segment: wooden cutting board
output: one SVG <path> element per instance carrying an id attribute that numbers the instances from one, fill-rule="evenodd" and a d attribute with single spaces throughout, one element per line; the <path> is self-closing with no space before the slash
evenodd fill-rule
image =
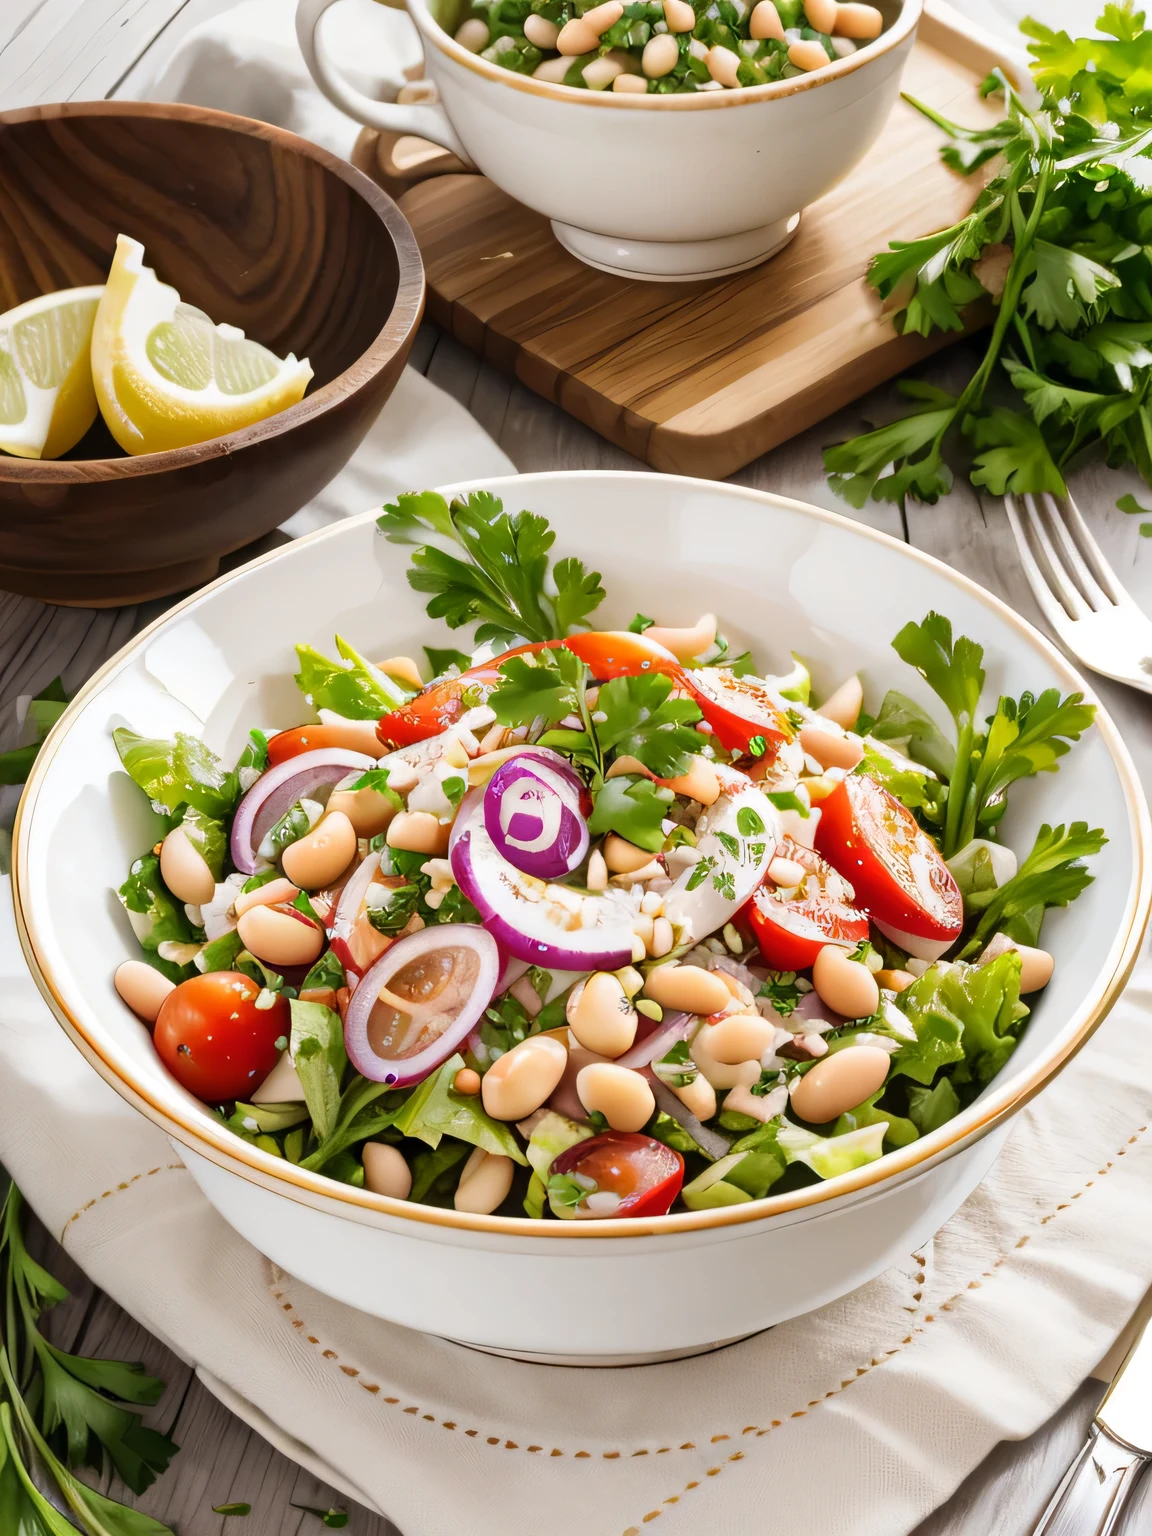
<path id="1" fill-rule="evenodd" d="M 901 100 L 875 148 L 845 182 L 804 213 L 797 236 L 784 251 L 756 269 L 712 282 L 656 283 L 623 279 L 588 268 L 558 245 L 547 219 L 521 206 L 479 174 L 462 173 L 458 160 L 417 140 L 365 134 L 355 159 L 393 192 L 416 233 L 428 274 L 428 312 L 454 336 L 610 440 L 660 470 L 719 479 L 945 345 L 952 336 L 898 336 L 864 276 L 870 257 L 894 238 L 907 239 L 946 227 L 965 214 L 981 183 L 949 171 L 939 160 L 940 132 Z M 1000 58 L 985 41 L 952 24 L 943 9 L 926 13 L 904 75 L 904 89 L 946 115 L 973 126 L 997 119 L 999 108 L 980 99 L 976 86 Z M 985 323 L 989 312 L 976 305 L 971 324 Z"/>

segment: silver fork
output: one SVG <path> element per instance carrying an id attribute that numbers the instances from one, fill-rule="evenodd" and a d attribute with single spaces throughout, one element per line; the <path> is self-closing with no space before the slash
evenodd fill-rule
<path id="1" fill-rule="evenodd" d="M 1044 615 L 1067 649 L 1091 670 L 1152 694 L 1152 622 L 1126 591 L 1100 549 L 1071 497 L 1060 498 L 1045 494 L 1005 495 L 1004 503 L 1028 581 Z"/>

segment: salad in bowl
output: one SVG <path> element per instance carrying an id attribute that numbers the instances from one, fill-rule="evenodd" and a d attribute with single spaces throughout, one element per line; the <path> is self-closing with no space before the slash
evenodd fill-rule
<path id="1" fill-rule="evenodd" d="M 239 761 L 224 763 L 195 735 L 145 739 L 123 724 L 113 734 L 123 767 L 165 820 L 163 834 L 134 861 L 119 894 L 141 948 L 114 976 L 121 999 L 151 1027 L 154 1048 L 170 1073 L 238 1137 L 303 1170 L 402 1201 L 566 1223 L 735 1206 L 857 1169 L 930 1134 L 971 1103 L 1006 1065 L 1059 958 L 1040 946 L 1045 912 L 1079 896 L 1106 835 L 1083 820 L 1040 826 L 1020 860 L 998 837 L 1013 784 L 1055 769 L 1093 723 L 1094 705 L 1052 687 L 981 708 L 983 649 L 936 611 L 899 629 L 894 651 L 940 697 L 953 733 L 899 689 L 870 699 L 846 654 L 839 686 L 818 699 L 803 659 L 773 676 L 725 640 L 722 614 L 672 628 L 639 612 L 626 631 L 595 628 L 601 577 L 575 557 L 555 558 L 548 522 L 480 491 L 452 501 L 427 492 L 403 496 L 378 519 L 387 539 L 414 547 L 407 581 L 453 630 L 477 624 L 473 647 L 370 660 L 338 635 L 335 660 L 306 644 L 296 648 L 300 706 L 292 718 L 255 719 Z"/>

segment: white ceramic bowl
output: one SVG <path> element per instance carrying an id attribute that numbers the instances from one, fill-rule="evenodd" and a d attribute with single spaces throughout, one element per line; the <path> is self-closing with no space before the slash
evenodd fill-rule
<path id="1" fill-rule="evenodd" d="M 315 82 L 333 103 L 370 127 L 427 138 L 454 151 L 517 200 L 550 218 L 560 243 L 588 264 L 620 275 L 666 280 L 713 277 L 755 265 L 785 244 L 797 227 L 800 212 L 839 182 L 871 149 L 891 111 L 922 8 L 922 0 L 879 0 L 890 26 L 875 41 L 816 73 L 761 86 L 692 94 L 637 96 L 567 87 L 524 76 L 490 63 L 453 41 L 462 0 L 407 0 L 424 45 L 426 75 L 439 95 L 437 104 L 409 105 L 375 102 L 356 89 L 337 67 L 325 43 L 320 18 L 338 0 L 298 0 L 296 34 Z"/>
<path id="2" fill-rule="evenodd" d="M 927 1239 L 973 1189 L 995 1156 L 1009 1119 L 1089 1036 L 1119 993 L 1136 955 L 1150 905 L 1149 816 L 1132 764 L 1107 716 L 1052 774 L 1014 787 L 1006 838 L 1023 851 L 1040 822 L 1088 818 L 1112 837 L 1094 866 L 1098 878 L 1070 911 L 1051 914 L 1044 932 L 1057 968 L 1008 1067 L 973 1106 L 935 1133 L 852 1174 L 761 1202 L 653 1219 L 562 1223 L 470 1215 L 393 1201 L 310 1175 L 237 1139 L 166 1074 L 143 1027 L 118 1000 L 111 979 L 116 963 L 137 951 L 114 891 L 155 830 L 145 799 L 120 769 L 109 732 L 123 722 L 150 736 L 199 729 L 218 752 L 236 754 L 250 725 L 287 726 L 300 720 L 292 646 L 302 640 L 328 650 L 337 629 L 371 656 L 446 642 L 405 580 L 408 551 L 383 540 L 370 514 L 311 535 L 210 585 L 145 631 L 84 688 L 49 738 L 26 789 L 15 836 L 14 893 L 27 957 L 56 1016 L 94 1066 L 129 1101 L 170 1133 L 207 1196 L 233 1225 L 289 1273 L 372 1314 L 483 1346 L 544 1356 L 615 1357 L 684 1352 L 756 1330 L 845 1294 Z M 577 554 L 603 574 L 609 596 L 597 618 L 622 627 L 638 607 L 674 624 L 714 609 L 738 649 L 751 643 L 765 668 L 784 669 L 792 648 L 811 660 L 820 689 L 861 667 L 870 701 L 896 685 L 936 708 L 937 701 L 889 648 L 896 629 L 934 607 L 986 646 L 987 693 L 1088 688 L 1055 650 L 1002 603 L 947 567 L 866 527 L 810 507 L 729 485 L 650 475 L 554 473 L 487 482 L 516 509 L 527 506 L 551 519 L 559 552 Z M 719 1300 L 717 1311 L 684 1304 L 705 1291 Z"/>

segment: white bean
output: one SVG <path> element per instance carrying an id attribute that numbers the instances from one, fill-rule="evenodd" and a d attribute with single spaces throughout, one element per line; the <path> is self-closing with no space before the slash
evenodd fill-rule
<path id="1" fill-rule="evenodd" d="M 613 1063 L 594 1063 L 582 1068 L 577 1077 L 576 1086 L 579 1099 L 589 1113 L 601 1112 L 612 1129 L 627 1132 L 640 1131 L 655 1111 L 655 1099 L 649 1083 L 640 1073 Z"/>
<path id="2" fill-rule="evenodd" d="M 778 10 L 772 0 L 758 0 L 751 14 L 749 25 L 751 37 L 757 40 L 772 39 L 785 42 L 784 30 Z"/>
<path id="3" fill-rule="evenodd" d="M 858 3 L 838 3 L 834 30 L 838 35 L 857 40 L 870 40 L 879 36 L 883 28 L 883 17 L 881 12 L 871 5 Z"/>
<path id="4" fill-rule="evenodd" d="M 687 797 L 707 806 L 713 805 L 720 795 L 720 784 L 715 768 L 709 760 L 699 755 L 694 755 L 686 774 L 662 781 L 676 793 Z"/>
<path id="5" fill-rule="evenodd" d="M 625 66 L 618 60 L 609 55 L 591 61 L 581 70 L 587 88 L 596 90 L 604 89 L 611 85 L 617 77 L 624 73 Z"/>
<path id="6" fill-rule="evenodd" d="M 441 825 L 438 818 L 427 812 L 405 812 L 398 812 L 388 826 L 386 837 L 388 846 L 407 851 L 419 852 L 431 855 L 443 855 L 447 850 L 450 834 L 450 827 Z"/>
<path id="7" fill-rule="evenodd" d="M 874 973 L 878 986 L 883 989 L 899 993 L 906 989 L 913 984 L 916 978 L 907 971 L 902 969 L 880 969 Z"/>
<path id="8" fill-rule="evenodd" d="M 676 34 L 694 31 L 696 16 L 693 7 L 685 0 L 663 0 L 664 19 L 670 33 Z"/>
<path id="9" fill-rule="evenodd" d="M 834 28 L 837 17 L 837 0 L 804 0 L 804 11 L 810 27 L 818 32 L 830 35 Z"/>
<path id="10" fill-rule="evenodd" d="M 758 1081 L 761 1073 L 760 1059 L 749 1059 L 734 1065 L 721 1062 L 712 1054 L 710 1034 L 712 1026 L 704 1025 L 697 1033 L 691 1044 L 691 1057 L 698 1069 L 714 1090 L 727 1090 L 742 1084 L 748 1086 Z"/>
<path id="11" fill-rule="evenodd" d="M 645 75 L 651 79 L 662 78 L 671 72 L 679 59 L 679 49 L 675 37 L 669 33 L 653 35 L 645 45 L 642 56 L 641 66 Z"/>
<path id="12" fill-rule="evenodd" d="M 490 34 L 487 24 L 478 18 L 470 18 L 463 23 L 455 33 L 455 41 L 472 53 L 478 53 L 487 46 Z"/>
<path id="13" fill-rule="evenodd" d="M 612 83 L 612 89 L 614 93 L 631 94 L 647 94 L 647 84 L 644 76 L 622 73 L 615 78 Z M 588 889 L 594 889 L 590 884 Z M 598 853 L 593 857 L 599 857 Z"/>
<path id="14" fill-rule="evenodd" d="M 359 790 L 334 790 L 327 803 L 328 815 L 338 811 L 347 817 L 358 837 L 370 838 L 385 830 L 395 814 L 395 807 L 391 799 L 375 789 L 367 787 Z"/>
<path id="15" fill-rule="evenodd" d="M 716 1092 L 703 1073 L 698 1071 L 692 1082 L 680 1087 L 673 1087 L 672 1090 L 689 1111 L 699 1120 L 703 1122 L 714 1117 L 717 1111 Z"/>
<path id="16" fill-rule="evenodd" d="M 525 19 L 523 27 L 526 38 L 537 47 L 550 50 L 555 48 L 560 29 L 555 23 L 536 13 L 531 13 Z"/>
<path id="17" fill-rule="evenodd" d="M 721 45 L 714 45 L 709 51 L 706 62 L 712 79 L 729 88 L 735 88 L 739 83 L 737 74 L 741 60 L 735 52 Z"/>
<path id="18" fill-rule="evenodd" d="M 507 1197 L 511 1187 L 515 1166 L 511 1158 L 498 1154 L 492 1154 L 477 1146 L 465 1163 L 454 1197 L 455 1210 L 484 1215 L 494 1213 Z"/>
<path id="19" fill-rule="evenodd" d="M 729 1004 L 731 994 L 720 977 L 694 965 L 666 964 L 653 968 L 645 981 L 644 993 L 663 1008 L 706 1015 L 719 1012 Z"/>
<path id="20" fill-rule="evenodd" d="M 849 770 L 857 766 L 864 756 L 863 743 L 859 737 L 843 735 L 833 729 L 809 721 L 800 730 L 798 739 L 805 753 L 815 759 L 823 769 L 837 767 Z"/>
<path id="21" fill-rule="evenodd" d="M 495 1119 L 509 1121 L 523 1120 L 551 1096 L 562 1076 L 567 1062 L 567 1051 L 559 1041 L 547 1035 L 537 1035 L 524 1040 L 498 1059 L 487 1071 L 482 1080 L 482 1100 L 485 1111 Z"/>
<path id="22" fill-rule="evenodd" d="M 638 1019 L 619 977 L 611 972 L 595 972 L 571 993 L 566 1008 L 566 1018 L 572 1033 L 581 1046 L 601 1056 L 612 1058 L 620 1056 L 632 1046 L 637 1031 Z"/>
<path id="23" fill-rule="evenodd" d="M 318 891 L 336 880 L 356 855 L 357 835 L 351 821 L 341 810 L 329 810 L 310 832 L 285 848 L 281 860 L 285 875 L 303 890 Z"/>
<path id="24" fill-rule="evenodd" d="M 789 888 L 797 886 L 805 879 L 807 872 L 801 864 L 785 857 L 774 857 L 767 866 L 767 877 L 778 886 Z"/>
<path id="25" fill-rule="evenodd" d="M 715 615 L 710 613 L 702 616 L 693 627 L 673 628 L 651 625 L 645 632 L 645 637 L 671 650 L 681 662 L 687 663 L 701 656 L 716 642 L 717 620 Z M 672 29 L 670 24 L 670 30 L 691 30 L 691 28 Z"/>
<path id="26" fill-rule="evenodd" d="M 211 900 L 215 890 L 215 881 L 203 857 L 190 840 L 182 826 L 177 826 L 164 837 L 160 852 L 160 872 L 166 886 L 180 902 L 198 906 Z"/>
<path id="27" fill-rule="evenodd" d="M 635 873 L 653 861 L 653 856 L 650 852 L 640 848 L 614 833 L 610 833 L 605 839 L 602 851 L 607 869 L 614 873 Z"/>
<path id="28" fill-rule="evenodd" d="M 791 44 L 788 51 L 789 62 L 802 71 L 811 72 L 824 67 L 830 62 L 827 54 L 821 43 L 814 39 L 802 39 Z"/>
<path id="29" fill-rule="evenodd" d="M 390 1144 L 369 1141 L 363 1145 L 361 1156 L 364 1172 L 364 1185 L 370 1192 L 401 1200 L 407 1199 L 411 1189 L 412 1177 L 411 1171 L 404 1157 L 396 1147 Z"/>
<path id="30" fill-rule="evenodd" d="M 818 709 L 818 714 L 847 730 L 853 729 L 863 704 L 863 688 L 859 675 L 853 675 L 843 682 Z"/>
<path id="31" fill-rule="evenodd" d="M 533 72 L 533 78 L 551 83 L 562 84 L 572 61 L 567 55 L 556 58 L 548 59 L 541 62 Z M 478 776 L 476 782 L 480 783 L 487 782 L 484 778 Z M 497 756 L 499 753 L 493 752 L 489 756 Z M 515 749 L 507 755 L 514 755 Z M 471 784 L 472 778 L 471 771 L 469 777 Z"/>
<path id="32" fill-rule="evenodd" d="M 141 1019 L 149 1024 L 154 1024 L 164 1000 L 175 989 L 173 983 L 156 969 L 144 961 L 130 960 L 119 965 L 114 975 L 114 984 L 119 995 L 129 1008 Z"/>
<path id="33" fill-rule="evenodd" d="M 324 946 L 324 935 L 321 929 L 301 913 L 262 905 L 249 909 L 238 920 L 237 930 L 244 945 L 254 956 L 271 966 L 311 965 L 318 957 Z"/>
<path id="34" fill-rule="evenodd" d="M 802 1077 L 790 1100 L 793 1111 L 800 1118 L 815 1124 L 824 1124 L 862 1103 L 879 1089 L 887 1077 L 891 1057 L 885 1050 L 874 1046 L 852 1046 L 826 1056 Z"/>
<path id="35" fill-rule="evenodd" d="M 721 1065 L 735 1066 L 750 1060 L 759 1060 L 775 1041 L 775 1026 L 757 1013 L 728 1015 L 714 1024 L 705 1024 L 696 1038 Z"/>
<path id="36" fill-rule="evenodd" d="M 825 945 L 818 953 L 812 972 L 813 985 L 821 1000 L 835 1012 L 849 1019 L 867 1018 L 875 1013 L 879 1005 L 879 988 L 875 977 L 865 964 L 850 959 L 847 951 L 838 945 Z"/>

